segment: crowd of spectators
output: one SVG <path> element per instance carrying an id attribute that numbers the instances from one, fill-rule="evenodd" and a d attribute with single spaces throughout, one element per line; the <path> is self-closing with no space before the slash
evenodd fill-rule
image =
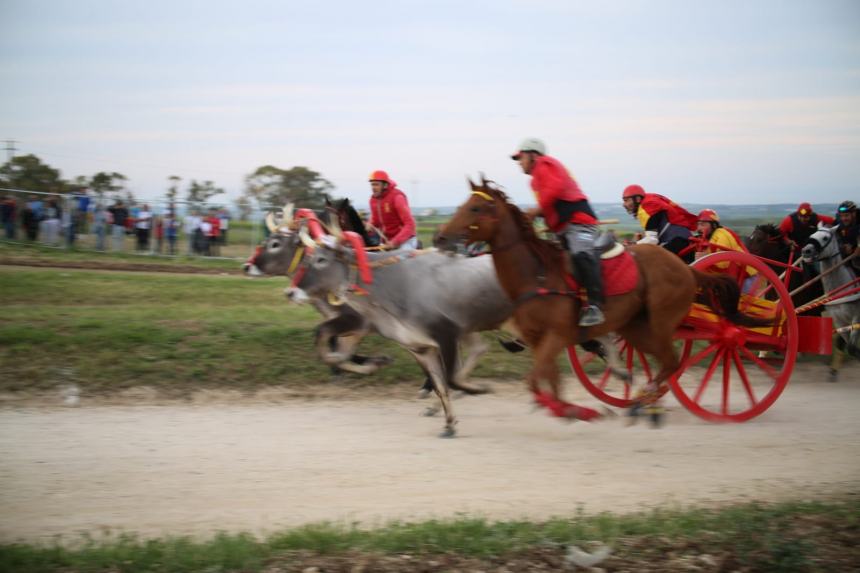
<path id="1" fill-rule="evenodd" d="M 12 240 L 21 239 L 53 246 L 65 245 L 73 247 L 79 234 L 90 233 L 95 237 L 95 250 L 124 252 L 126 238 L 132 238 L 136 252 L 173 255 L 181 254 L 177 243 L 183 233 L 187 239 L 186 255 L 219 256 L 221 246 L 226 245 L 231 216 L 226 209 L 190 207 L 182 221 L 175 205 L 171 204 L 160 213 L 145 203 L 128 205 L 119 198 L 108 204 L 84 194 L 63 196 L 57 195 L 31 195 L 27 197 L 0 194 L 0 224 L 4 238 Z"/>

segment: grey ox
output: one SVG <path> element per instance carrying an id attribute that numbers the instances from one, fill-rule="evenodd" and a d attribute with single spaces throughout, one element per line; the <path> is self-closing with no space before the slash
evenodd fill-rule
<path id="1" fill-rule="evenodd" d="M 368 332 L 374 331 L 402 345 L 411 353 L 432 381 L 446 415 L 443 437 L 454 437 L 456 421 L 450 401 L 449 387 L 475 394 L 487 391 L 470 386 L 465 380 L 487 347 L 478 332 L 498 329 L 511 317 L 513 306 L 499 286 L 491 257 L 470 258 L 439 253 L 434 250 L 420 252 L 411 257 L 396 253 L 369 254 L 374 280 L 369 284 L 363 283 L 357 276 L 353 251 L 345 247 L 315 243 L 305 232 L 280 228 L 266 240 L 253 259 L 246 264 L 247 274 L 285 275 L 297 270 L 301 275 L 296 284 L 287 290 L 288 298 L 295 302 L 313 302 L 316 306 L 338 314 L 321 325 L 317 335 L 317 349 L 331 364 L 348 358 L 350 349 Z M 459 348 L 460 343 L 469 350 L 466 360 L 460 365 Z M 334 350 L 337 341 L 346 341 L 347 347 Z M 305 250 L 297 257 L 298 248 Z"/>

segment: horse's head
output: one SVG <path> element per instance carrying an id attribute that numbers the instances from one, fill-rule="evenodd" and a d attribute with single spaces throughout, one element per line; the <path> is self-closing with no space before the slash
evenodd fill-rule
<path id="1" fill-rule="evenodd" d="M 832 258 L 840 254 L 839 248 L 835 233 L 830 228 L 822 228 L 812 234 L 802 250 L 802 255 L 804 262 L 811 263 L 819 260 Z"/>
<path id="2" fill-rule="evenodd" d="M 436 237 L 434 242 L 436 247 L 443 250 L 456 251 L 459 242 L 470 244 L 476 242 L 492 242 L 499 232 L 501 210 L 507 206 L 506 194 L 492 186 L 483 176 L 480 186 L 468 179 L 471 190 L 471 194 L 466 202 L 460 206 L 448 223 L 444 225 Z"/>
<path id="3" fill-rule="evenodd" d="M 757 225 L 745 242 L 748 249 L 752 254 L 775 260 L 782 260 L 780 253 L 784 252 L 787 256 L 788 248 L 784 244 L 781 232 L 773 223 Z"/>

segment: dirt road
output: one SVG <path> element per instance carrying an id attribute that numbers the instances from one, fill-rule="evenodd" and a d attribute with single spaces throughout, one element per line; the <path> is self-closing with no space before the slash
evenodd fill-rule
<path id="1" fill-rule="evenodd" d="M 742 425 L 710 425 L 674 407 L 665 428 L 656 431 L 643 424 L 626 428 L 622 419 L 595 424 L 566 424 L 531 411 L 524 391 L 517 385 L 504 385 L 496 395 L 457 400 L 461 436 L 450 441 L 436 438 L 442 420 L 417 416 L 425 403 L 402 399 L 362 400 L 354 393 L 349 400 L 207 402 L 196 404 L 54 407 L 5 407 L 0 410 L 0 541 L 33 540 L 105 528 L 135 531 L 148 536 L 167 534 L 207 534 L 219 530 L 263 532 L 320 520 L 360 521 L 368 526 L 395 518 L 451 517 L 463 512 L 497 518 L 538 517 L 607 510 L 622 512 L 665 503 L 703 503 L 750 499 L 771 500 L 860 493 L 860 369 L 853 367 L 837 385 L 814 379 L 807 367 L 766 415 Z M 571 395 L 593 405 L 579 390 Z"/>

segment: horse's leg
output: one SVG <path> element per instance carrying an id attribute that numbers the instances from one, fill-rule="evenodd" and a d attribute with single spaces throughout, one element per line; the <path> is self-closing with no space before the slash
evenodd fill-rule
<path id="1" fill-rule="evenodd" d="M 600 417 L 599 413 L 593 409 L 566 402 L 561 398 L 561 379 L 557 363 L 557 357 L 567 345 L 567 337 L 557 333 L 550 331 L 534 349 L 533 356 L 534 361 L 533 374 L 536 380 L 546 380 L 550 387 L 550 396 L 532 390 L 538 403 L 548 408 L 554 416 L 570 419 L 590 420 Z"/>
<path id="2" fill-rule="evenodd" d="M 445 377 L 445 370 L 439 349 L 439 347 L 428 345 L 415 348 L 410 348 L 409 351 L 431 378 L 433 382 L 435 390 L 440 399 L 446 418 L 445 428 L 439 437 L 454 437 L 456 433 L 455 427 L 457 422 L 454 415 L 448 388 Z"/>
<path id="3" fill-rule="evenodd" d="M 636 349 L 654 356 L 660 364 L 660 368 L 653 380 L 640 391 L 634 400 L 634 404 L 630 409 L 628 413 L 632 421 L 643 411 L 651 416 L 652 421 L 655 425 L 659 424 L 663 409 L 660 403 L 660 399 L 663 388 L 670 376 L 678 369 L 679 364 L 671 333 L 655 333 L 649 328 L 650 323 L 642 322 L 626 328 L 623 334 L 626 340 Z"/>

